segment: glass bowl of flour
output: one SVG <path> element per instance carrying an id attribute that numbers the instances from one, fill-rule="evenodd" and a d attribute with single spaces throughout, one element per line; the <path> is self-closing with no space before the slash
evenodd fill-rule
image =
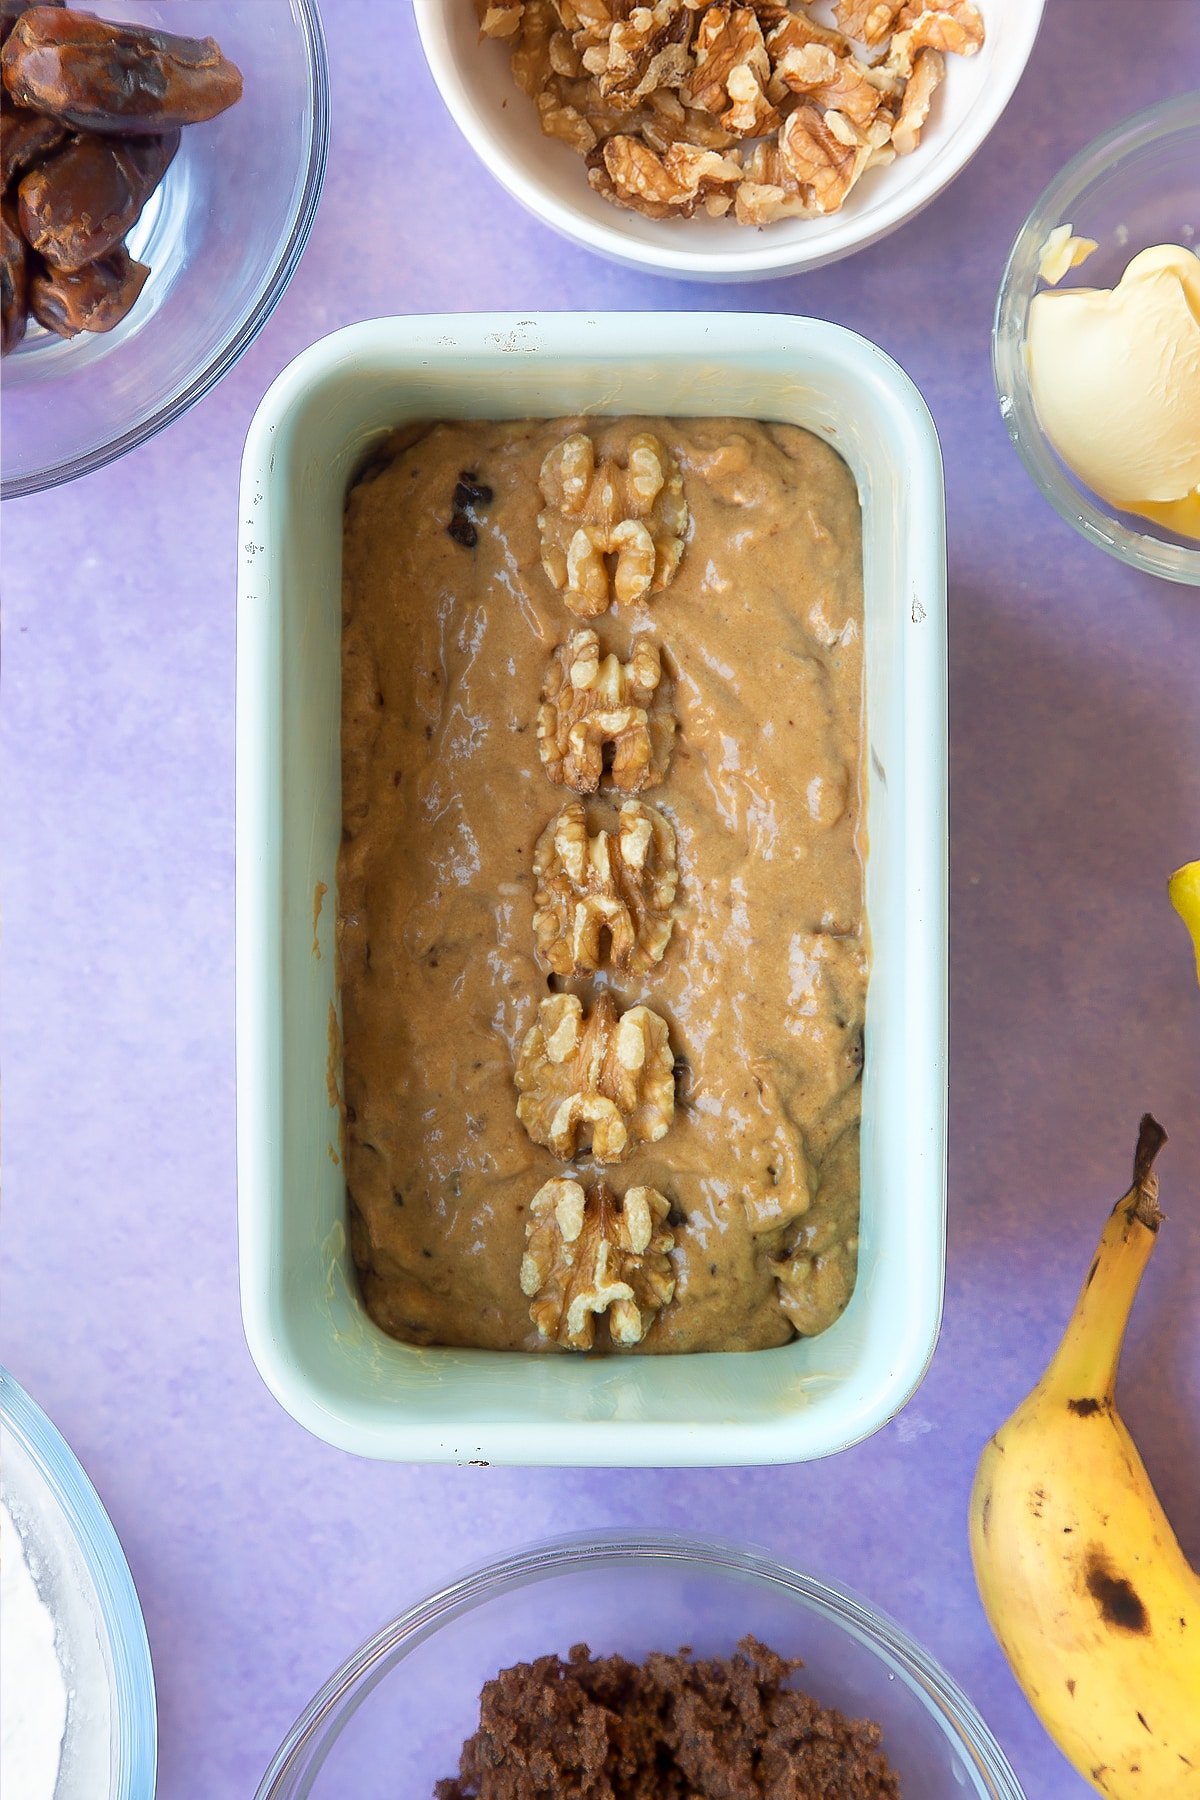
<path id="1" fill-rule="evenodd" d="M 0 1368 L 0 1659 L 4 1672 L 4 1705 L 0 1721 L 0 1752 L 5 1792 L 24 1800 L 153 1800 L 156 1771 L 156 1723 L 153 1673 L 140 1606 L 121 1547 L 96 1492 L 64 1439 L 8 1372 Z"/>

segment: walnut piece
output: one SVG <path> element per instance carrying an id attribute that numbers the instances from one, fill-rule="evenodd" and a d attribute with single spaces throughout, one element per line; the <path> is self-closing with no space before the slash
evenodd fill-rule
<path id="1" fill-rule="evenodd" d="M 711 216 L 721 216 L 729 207 L 742 173 L 741 165 L 730 156 L 681 141 L 671 142 L 661 154 L 636 137 L 622 135 L 609 138 L 589 165 L 589 183 L 603 197 L 654 218 L 691 217 L 701 205 Z"/>
<path id="2" fill-rule="evenodd" d="M 897 16 L 906 4 L 906 0 L 836 0 L 834 11 L 839 27 L 849 37 L 857 40 L 870 47 L 876 46 L 889 36 L 894 27 Z"/>
<path id="3" fill-rule="evenodd" d="M 527 1247 L 520 1269 L 521 1290 L 531 1301 L 530 1316 L 540 1335 L 574 1350 L 592 1349 L 597 1318 L 606 1315 L 613 1343 L 629 1347 L 642 1341 L 659 1310 L 671 1302 L 676 1285 L 670 1258 L 675 1239 L 667 1224 L 669 1203 L 655 1188 L 633 1186 L 621 1199 L 603 1182 L 589 1189 L 572 1180 L 555 1178 L 542 1185 L 531 1201 L 526 1225 Z"/>
<path id="4" fill-rule="evenodd" d="M 674 1116 L 673 1060 L 665 1020 L 642 1004 L 619 1014 L 611 994 L 601 993 L 586 1019 L 580 999 L 572 994 L 557 994 L 540 1003 L 538 1022 L 528 1031 L 518 1055 L 514 1078 L 518 1093 L 517 1116 L 531 1137 L 565 1161 L 588 1149 L 598 1163 L 620 1162 L 641 1144 L 655 1142 L 667 1133 Z"/>
<path id="5" fill-rule="evenodd" d="M 790 114 L 780 134 L 779 145 L 785 167 L 816 214 L 825 214 L 838 210 L 854 184 L 857 173 L 858 147 L 852 143 L 845 143 L 836 135 L 829 118 L 814 106 L 803 104 Z"/>
<path id="6" fill-rule="evenodd" d="M 814 44 L 830 49 L 838 58 L 853 55 L 853 47 L 847 36 L 841 32 L 819 24 L 803 12 L 790 12 L 769 31 L 766 40 L 773 68 L 788 51 Z"/>
<path id="7" fill-rule="evenodd" d="M 982 18 L 972 0 L 916 0 L 902 8 L 896 22 L 898 28 L 889 43 L 885 65 L 890 72 L 907 80 L 913 73 L 918 52 L 926 48 L 966 57 L 974 55 L 984 42 L 985 31 Z"/>
<path id="8" fill-rule="evenodd" d="M 789 91 L 804 96 L 822 111 L 837 111 L 856 126 L 867 127 L 879 112 L 884 96 L 880 83 L 852 57 L 839 58 L 826 46 L 809 45 L 788 51 L 776 63 L 776 80 Z"/>
<path id="9" fill-rule="evenodd" d="M 546 455 L 539 475 L 545 509 L 538 517 L 543 567 L 556 589 L 563 591 L 567 606 L 581 618 L 606 611 L 612 601 L 628 605 L 670 584 L 683 554 L 688 515 L 679 465 L 656 437 L 642 431 L 630 439 L 624 468 L 612 457 L 597 459 L 594 441 L 586 433 L 574 433 Z"/>
<path id="10" fill-rule="evenodd" d="M 657 4 L 609 9 L 615 14 L 607 25 L 594 8 L 592 22 L 583 26 L 578 35 L 586 41 L 581 58 L 583 68 L 595 78 L 600 96 L 618 109 L 632 109 L 648 95 L 664 88 L 679 88 L 692 68 L 687 43 L 692 23 L 687 11 L 679 7 L 678 0 L 657 0 Z M 578 17 L 580 8 L 571 9 Z"/>
<path id="11" fill-rule="evenodd" d="M 512 38 L 521 27 L 524 10 L 524 0 L 485 0 L 480 19 L 480 35 L 501 38 Z"/>
<path id="12" fill-rule="evenodd" d="M 655 809 L 632 799 L 621 804 L 616 833 L 604 830 L 589 836 L 586 810 L 582 800 L 570 801 L 540 837 L 534 853 L 535 895 L 534 932 L 542 959 L 556 973 L 567 978 L 593 973 L 606 964 L 623 972 L 644 973 L 662 959 L 672 934 L 677 880 L 675 833 L 669 821 Z"/>
<path id="13" fill-rule="evenodd" d="M 594 793 L 606 776 L 618 790 L 631 795 L 662 781 L 669 761 L 676 723 L 671 707 L 670 681 L 664 679 L 659 648 L 647 636 L 634 640 L 629 661 L 623 665 L 613 652 L 601 659 L 597 634 L 591 629 L 575 632 L 554 653 L 547 668 L 537 726 L 539 752 L 548 778 L 579 793 Z"/>
<path id="14" fill-rule="evenodd" d="M 591 188 L 609 202 L 655 219 L 727 216 L 758 227 L 784 217 L 820 217 L 841 207 L 866 172 L 916 148 L 942 71 L 930 56 L 973 55 L 984 41 L 984 24 L 974 0 L 834 0 L 837 29 L 812 17 L 813 0 L 508 0 L 476 0 L 484 34 L 510 43 L 515 79 L 538 107 L 542 129 L 585 157 Z"/>
<path id="15" fill-rule="evenodd" d="M 815 210 L 801 185 L 793 176 L 776 141 L 758 143 L 747 164 L 745 177 L 737 190 L 735 208 L 738 221 L 748 224 L 765 225 L 783 217 L 812 216 Z"/>
<path id="16" fill-rule="evenodd" d="M 827 1329 L 844 1310 L 852 1294 L 857 1270 L 860 1184 L 859 1129 L 856 1121 L 828 1150 L 817 1173 L 812 1207 L 805 1210 L 789 1233 L 785 1254 L 773 1263 L 779 1305 L 800 1336 L 815 1336 Z"/>
<path id="17" fill-rule="evenodd" d="M 854 1238 L 844 1242 L 833 1242 L 826 1247 L 797 1252 L 775 1265 L 779 1304 L 800 1336 L 816 1336 L 829 1328 L 845 1309 L 853 1290 L 856 1276 L 858 1240 Z"/>
<path id="18" fill-rule="evenodd" d="M 772 70 L 760 22 L 753 7 L 710 5 L 701 18 L 693 46 L 694 65 L 686 90 L 693 103 L 721 120 L 726 129 L 738 137 L 758 137 L 778 129 L 782 119 L 765 93 Z"/>
<path id="19" fill-rule="evenodd" d="M 938 50 L 927 48 L 918 53 L 913 64 L 912 74 L 904 89 L 900 112 L 892 132 L 892 144 L 898 155 L 907 155 L 916 149 L 930 109 L 933 94 L 945 76 L 945 58 Z"/>

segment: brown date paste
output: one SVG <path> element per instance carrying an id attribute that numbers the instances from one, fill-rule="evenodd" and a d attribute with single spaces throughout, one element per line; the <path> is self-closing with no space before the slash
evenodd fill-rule
<path id="1" fill-rule="evenodd" d="M 733 419 L 573 420 L 417 425 L 397 434 L 350 491 L 344 528 L 343 820 L 338 923 L 352 1245 L 369 1313 L 389 1333 L 414 1343 L 544 1350 L 519 1281 L 531 1199 L 552 1176 L 655 1189 L 669 1201 L 674 1292 L 637 1348 L 644 1352 L 759 1349 L 824 1330 L 846 1306 L 855 1276 L 859 1198 L 858 1137 L 867 963 L 862 892 L 862 607 L 860 510 L 852 474 L 830 447 L 797 427 Z M 663 780 L 637 794 L 673 826 L 679 875 L 666 953 L 650 967 L 563 978 L 540 957 L 534 931 L 534 848 L 573 792 L 549 781 L 538 750 L 538 707 L 548 662 L 572 631 L 586 627 L 625 662 L 639 634 L 658 644 L 677 726 Z M 574 990 L 588 1006 L 606 988 L 622 1009 L 644 1003 L 667 1021 L 675 1071 L 675 1116 L 666 1134 L 602 1171 L 584 1154 L 569 1166 L 532 1141 L 517 1117 L 514 1060 L 548 993 Z M 592 618 L 575 618 L 541 563 L 539 474 L 548 451 L 579 430 L 623 461 L 634 433 L 653 432 L 678 462 L 688 514 L 682 558 L 668 586 Z M 617 819 L 611 791 L 583 796 L 592 833 Z"/>
<path id="2" fill-rule="evenodd" d="M 791 1679 L 801 1667 L 748 1636 L 730 1658 L 694 1661 L 689 1653 L 654 1653 L 637 1665 L 618 1655 L 593 1659 L 585 1644 L 573 1648 L 567 1661 L 551 1655 L 504 1670 L 482 1689 L 478 1730 L 463 1746 L 458 1777 L 437 1782 L 435 1800 L 653 1800 L 882 1800 L 900 1800 L 900 1782 L 880 1747 L 882 1732 L 875 1722 L 850 1720 L 795 1688 Z"/>

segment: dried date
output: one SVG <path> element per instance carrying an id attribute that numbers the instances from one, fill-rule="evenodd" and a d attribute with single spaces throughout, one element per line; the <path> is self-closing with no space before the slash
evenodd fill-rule
<path id="1" fill-rule="evenodd" d="M 15 208 L 9 199 L 5 197 L 0 208 L 0 353 L 7 354 L 20 342 L 25 330 L 27 313 L 28 252 L 18 227 Z"/>
<path id="2" fill-rule="evenodd" d="M 120 135 L 158 134 L 175 127 L 207 121 L 235 103 L 242 96 L 242 75 L 213 39 L 193 39 L 130 25 L 110 23 L 81 12 L 36 7 L 17 19 L 0 58 L 5 86 L 18 103 L 46 113 L 80 129 Z"/>
<path id="3" fill-rule="evenodd" d="M 70 338 L 81 332 L 98 333 L 110 331 L 126 316 L 138 298 L 150 272 L 148 267 L 132 259 L 122 246 L 74 273 L 43 265 L 35 270 L 29 284 L 29 310 L 39 324 L 61 337 Z"/>
<path id="4" fill-rule="evenodd" d="M 2 172 L 2 185 L 5 191 L 35 164 L 43 160 L 60 145 L 67 134 L 66 128 L 61 122 L 11 103 L 0 115 L 0 168 Z"/>
<path id="5" fill-rule="evenodd" d="M 39 0 L 0 0 L 0 46 L 6 41 L 18 19 L 35 5 Z M 65 4 L 65 0 L 40 0 L 40 4 L 54 8 L 62 8 Z"/>
<path id="6" fill-rule="evenodd" d="M 21 228 L 30 246 L 57 268 L 72 273 L 107 253 L 123 239 L 161 179 L 179 144 L 178 130 L 160 137 L 121 139 L 90 136 L 74 137 L 62 151 L 23 177 L 19 190 Z"/>

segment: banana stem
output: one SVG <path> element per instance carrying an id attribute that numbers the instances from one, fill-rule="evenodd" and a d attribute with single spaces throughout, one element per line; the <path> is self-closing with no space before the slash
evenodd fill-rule
<path id="1" fill-rule="evenodd" d="M 1153 1163 L 1167 1136 L 1149 1113 L 1141 1121 L 1132 1187 L 1111 1213 L 1058 1350 L 1046 1373 L 1045 1385 L 1064 1393 L 1067 1401 L 1091 1399 L 1107 1403 L 1113 1398 L 1119 1361 L 1131 1309 L 1155 1243 L 1162 1218 Z"/>

